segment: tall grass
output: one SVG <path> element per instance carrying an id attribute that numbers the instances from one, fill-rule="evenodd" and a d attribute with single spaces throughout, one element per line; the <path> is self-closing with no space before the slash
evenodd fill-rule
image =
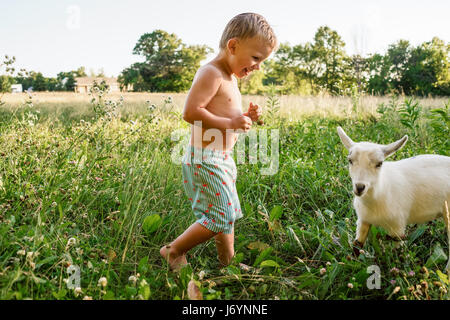
<path id="1" fill-rule="evenodd" d="M 351 205 L 351 191 L 344 153 L 335 129 L 340 124 L 356 141 L 365 140 L 387 143 L 405 134 L 415 137 L 393 157 L 399 159 L 421 153 L 439 153 L 448 155 L 448 102 L 443 99 L 408 100 L 389 97 L 362 97 L 356 115 L 352 99 L 328 97 L 243 97 L 244 105 L 252 101 L 269 111 L 278 102 L 280 116 L 265 117 L 265 129 L 280 129 L 280 168 L 274 176 L 260 175 L 261 165 L 242 164 L 238 166 L 237 188 L 245 217 L 236 223 L 235 259 L 229 267 L 221 269 L 217 261 L 214 242 L 209 242 L 194 248 L 187 258 L 191 264 L 176 275 L 159 256 L 159 248 L 179 235 L 195 220 L 183 191 L 180 166 L 171 161 L 171 151 L 180 142 L 171 140 L 172 131 L 189 128 L 180 118 L 185 95 L 127 94 L 117 116 L 109 118 L 96 116 L 89 96 L 36 94 L 27 105 L 25 96 L 7 95 L 1 112 L 0 133 L 0 291 L 0 299 L 186 299 L 187 282 L 192 278 L 200 281 L 204 299 L 448 299 L 448 281 L 440 271 L 444 268 L 446 239 L 442 221 L 435 221 L 423 226 L 410 226 L 406 244 L 400 247 L 385 238 L 382 228 L 372 228 L 364 254 L 353 258 L 351 242 L 354 237 L 356 217 Z M 68 265 L 80 266 L 81 273 L 81 292 L 67 288 Z M 376 265 L 381 268 L 381 289 L 367 289 L 367 266 Z M 107 283 L 104 288 L 98 280 L 106 277 Z M 120 95 L 109 95 L 107 99 L 118 100 Z M 413 108 L 416 100 L 420 108 Z"/>

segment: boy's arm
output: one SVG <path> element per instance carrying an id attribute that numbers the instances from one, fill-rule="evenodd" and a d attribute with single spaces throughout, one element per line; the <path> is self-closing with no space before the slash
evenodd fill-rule
<path id="1" fill-rule="evenodd" d="M 222 77 L 221 72 L 210 66 L 206 66 L 201 69 L 195 77 L 191 88 L 187 97 L 183 113 L 183 119 L 189 123 L 194 124 L 194 121 L 202 121 L 202 127 L 207 128 L 215 128 L 223 130 L 230 129 L 244 129 L 244 131 L 249 124 L 251 127 L 251 120 L 247 117 L 243 115 L 239 117 L 231 119 L 214 115 L 205 108 L 217 93 L 222 83 Z"/>

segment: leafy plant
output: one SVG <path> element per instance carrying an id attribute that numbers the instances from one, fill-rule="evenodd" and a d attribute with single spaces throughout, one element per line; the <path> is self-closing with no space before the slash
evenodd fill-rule
<path id="1" fill-rule="evenodd" d="M 419 118 L 422 109 L 418 101 L 414 100 L 414 98 L 406 98 L 402 107 L 398 110 L 400 117 L 400 122 L 405 126 L 413 130 L 416 129 L 417 125 L 417 121 Z"/>

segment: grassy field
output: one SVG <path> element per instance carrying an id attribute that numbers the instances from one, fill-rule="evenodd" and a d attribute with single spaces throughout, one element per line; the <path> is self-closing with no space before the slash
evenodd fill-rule
<path id="1" fill-rule="evenodd" d="M 424 153 L 449 154 L 449 99 L 411 99 L 407 97 L 345 97 L 243 96 L 244 106 L 250 101 L 260 104 L 265 112 L 263 129 L 279 129 L 279 170 L 272 176 L 260 175 L 261 164 L 244 163 L 238 166 L 237 188 L 245 217 L 236 223 L 235 258 L 230 266 L 221 269 L 217 261 L 214 242 L 209 242 L 194 249 L 187 255 L 190 265 L 178 273 L 171 272 L 159 255 L 159 248 L 180 234 L 195 220 L 184 192 L 181 177 L 181 166 L 171 160 L 172 150 L 181 142 L 172 140 L 172 132 L 190 127 L 180 118 L 185 94 L 125 94 L 122 102 L 119 95 L 96 97 L 66 93 L 41 93 L 29 98 L 27 94 L 5 95 L 0 116 L 0 299 L 187 299 L 187 284 L 192 279 L 196 280 L 205 299 L 449 299 L 449 282 L 443 272 L 446 262 L 447 245 L 443 221 L 437 220 L 424 225 L 408 227 L 407 241 L 401 245 L 386 239 L 384 229 L 372 227 L 364 254 L 355 259 L 352 253 L 356 216 L 351 204 L 352 196 L 345 151 L 336 132 L 338 124 L 356 141 L 367 140 L 387 144 L 408 133 L 410 138 L 405 147 L 393 156 L 394 160 Z M 368 267 L 373 265 L 380 267 L 381 282 L 379 290 L 367 288 Z M 67 288 L 73 277 L 67 270 L 71 265 L 79 269 L 81 291 Z"/>

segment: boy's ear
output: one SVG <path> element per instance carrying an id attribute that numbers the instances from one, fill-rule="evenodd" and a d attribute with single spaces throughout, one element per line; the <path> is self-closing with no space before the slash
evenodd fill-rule
<path id="1" fill-rule="evenodd" d="M 229 39 L 227 43 L 227 47 L 231 54 L 235 54 L 237 45 L 237 40 L 236 38 L 232 38 L 230 39 Z"/>

